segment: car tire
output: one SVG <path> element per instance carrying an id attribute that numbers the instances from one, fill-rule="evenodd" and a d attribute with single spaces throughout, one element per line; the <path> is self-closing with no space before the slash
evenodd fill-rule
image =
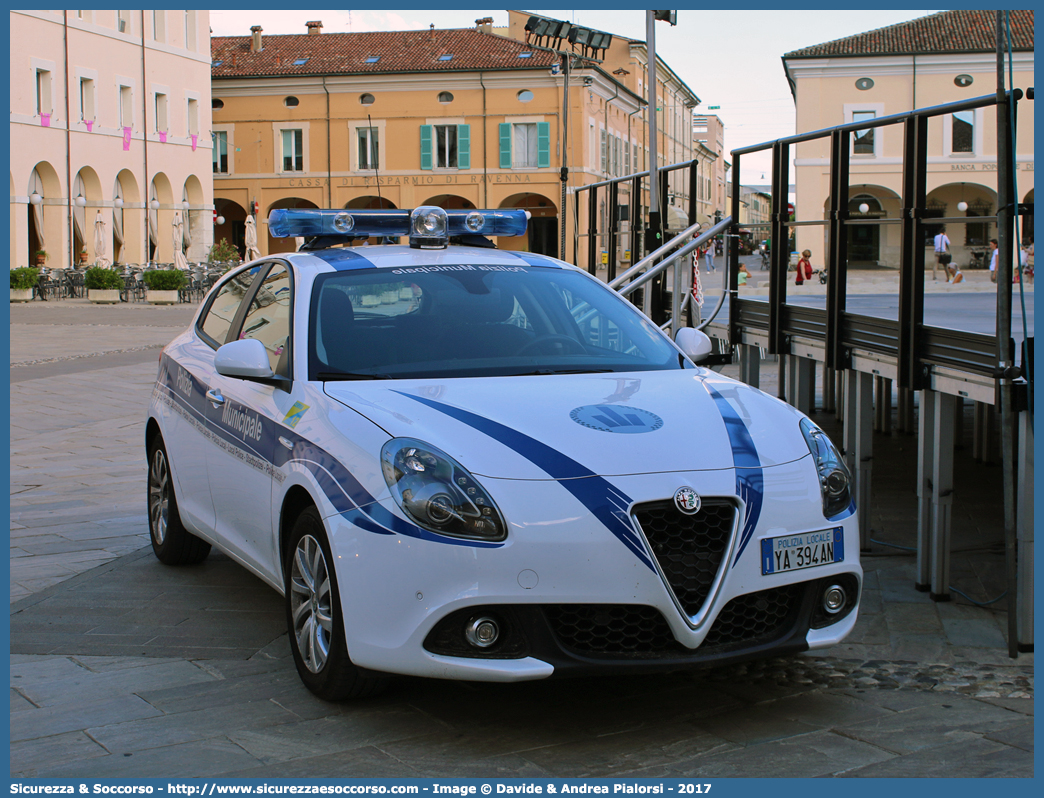
<path id="1" fill-rule="evenodd" d="M 197 564 L 205 560 L 210 553 L 211 545 L 188 531 L 181 522 L 167 453 L 161 436 L 157 435 L 148 447 L 148 477 L 147 500 L 150 534 L 153 550 L 157 558 L 166 565 L 184 565 Z"/>
<path id="2" fill-rule="evenodd" d="M 284 590 L 288 635 L 294 660 L 301 680 L 312 693 L 328 701 L 338 701 L 375 695 L 387 686 L 388 678 L 357 667 L 351 662 L 347 648 L 336 575 L 327 564 L 334 562 L 321 518 L 313 506 L 299 515 L 292 529 L 284 565 Z"/>

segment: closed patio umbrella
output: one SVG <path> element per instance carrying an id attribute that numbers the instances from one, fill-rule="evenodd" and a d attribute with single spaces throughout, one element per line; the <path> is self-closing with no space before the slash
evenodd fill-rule
<path id="1" fill-rule="evenodd" d="M 175 212 L 172 227 L 172 238 L 174 253 L 174 265 L 176 269 L 186 270 L 188 266 L 183 250 L 183 220 L 180 212 Z"/>
<path id="2" fill-rule="evenodd" d="M 248 215 L 246 219 L 245 236 L 246 258 L 247 262 L 261 257 L 261 254 L 257 246 L 257 232 L 256 225 L 253 215 Z"/>
<path id="3" fill-rule="evenodd" d="M 95 265 L 101 267 L 108 267 L 111 263 L 106 256 L 106 246 L 107 238 L 105 228 L 105 222 L 100 211 L 98 211 L 94 225 L 94 245 L 96 260 Z"/>

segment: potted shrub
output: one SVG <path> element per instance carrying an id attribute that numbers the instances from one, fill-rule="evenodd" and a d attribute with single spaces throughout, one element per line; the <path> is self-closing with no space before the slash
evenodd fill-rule
<path id="1" fill-rule="evenodd" d="M 124 281 L 122 276 L 114 270 L 100 267 L 92 267 L 85 270 L 84 284 L 88 291 L 88 298 L 91 302 L 112 304 L 120 302 L 120 292 L 124 287 Z"/>
<path id="2" fill-rule="evenodd" d="M 212 246 L 208 254 L 208 263 L 237 263 L 240 261 L 238 249 L 224 238 Z"/>
<path id="3" fill-rule="evenodd" d="M 40 249 L 35 252 L 35 261 L 37 266 L 43 266 L 45 263 L 47 258 L 47 254 L 45 250 Z"/>
<path id="4" fill-rule="evenodd" d="M 33 294 L 33 288 L 37 283 L 39 276 L 39 269 L 31 267 L 21 267 L 10 270 L 11 302 L 22 302 L 31 301 Z"/>
<path id="5" fill-rule="evenodd" d="M 79 260 L 81 264 L 86 264 L 88 257 L 88 253 L 85 247 L 80 249 L 79 256 Z"/>
<path id="6" fill-rule="evenodd" d="M 142 277 L 146 287 L 146 300 L 152 304 L 176 304 L 179 300 L 179 290 L 186 285 L 186 276 L 183 271 L 176 269 L 162 270 L 146 271 Z"/>

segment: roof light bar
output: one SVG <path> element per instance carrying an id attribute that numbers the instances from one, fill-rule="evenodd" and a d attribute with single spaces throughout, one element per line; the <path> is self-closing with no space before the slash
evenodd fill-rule
<path id="1" fill-rule="evenodd" d="M 520 236 L 526 233 L 529 216 L 528 211 L 517 209 L 489 210 L 445 210 L 436 206 L 422 206 L 412 211 L 388 209 L 360 210 L 314 209 L 276 209 L 271 212 L 268 222 L 270 235 L 277 238 L 323 236 L 340 237 L 347 240 L 372 236 L 383 237 L 411 236 L 411 244 L 416 237 L 418 246 L 445 246 L 449 237 L 463 235 L 500 236 Z"/>

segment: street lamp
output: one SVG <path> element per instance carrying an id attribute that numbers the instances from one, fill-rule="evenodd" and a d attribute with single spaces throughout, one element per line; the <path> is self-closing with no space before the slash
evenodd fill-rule
<path id="1" fill-rule="evenodd" d="M 79 193 L 74 199 L 75 205 L 79 207 L 84 207 L 86 204 L 86 199 Z"/>
<path id="2" fill-rule="evenodd" d="M 226 219 L 222 216 L 216 216 L 215 221 L 216 225 L 220 226 L 224 224 Z"/>
<path id="3" fill-rule="evenodd" d="M 118 196 L 113 200 L 114 207 L 119 208 L 124 208 L 124 201 L 122 197 Z"/>
<path id="4" fill-rule="evenodd" d="M 43 198 L 40 194 L 34 191 L 34 192 L 30 194 L 29 199 L 30 204 L 35 205 L 41 205 Z"/>
<path id="5" fill-rule="evenodd" d="M 184 200 L 182 204 L 182 208 L 186 211 L 190 210 L 191 206 L 190 202 L 188 200 Z"/>
<path id="6" fill-rule="evenodd" d="M 160 208 L 160 204 L 158 200 L 154 199 L 150 201 L 149 205 L 152 210 L 157 210 Z"/>

